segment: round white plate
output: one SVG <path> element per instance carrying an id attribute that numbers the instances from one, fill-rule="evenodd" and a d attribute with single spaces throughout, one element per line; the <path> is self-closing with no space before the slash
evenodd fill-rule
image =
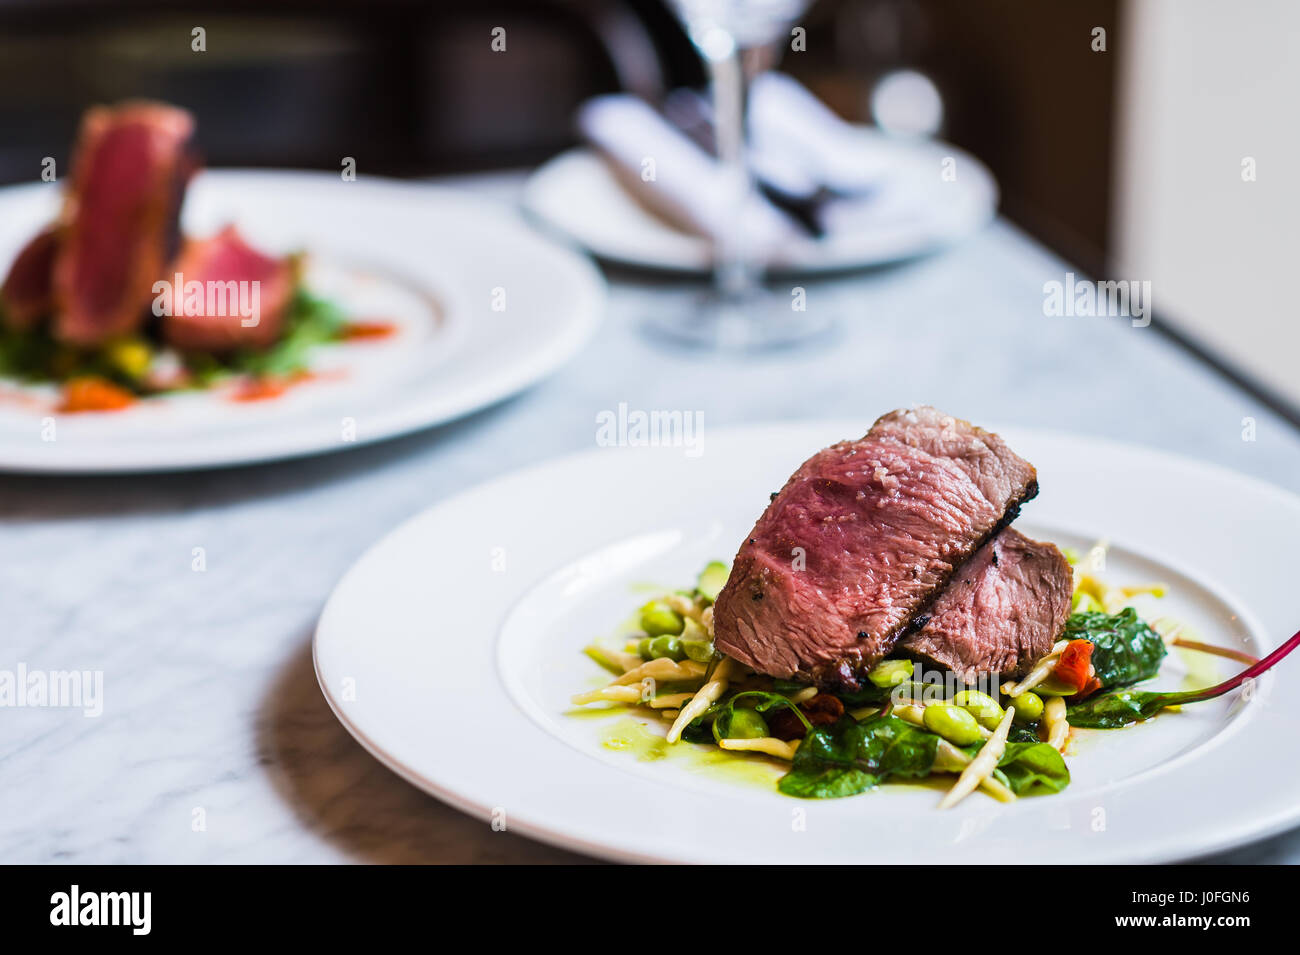
<path id="1" fill-rule="evenodd" d="M 727 771 L 690 744 L 680 744 L 664 759 L 643 759 L 644 735 L 667 724 L 618 712 L 575 713 L 568 698 L 609 679 L 580 652 L 585 643 L 614 635 L 652 588 L 688 586 L 708 559 L 729 559 L 774 491 L 812 451 L 867 429 L 865 421 L 779 425 L 708 434 L 696 448 L 611 448 L 570 456 L 484 485 L 428 509 L 376 544 L 343 578 L 323 612 L 313 644 L 319 681 L 338 718 L 375 756 L 410 782 L 473 815 L 555 844 L 613 859 L 685 862 L 1154 862 L 1190 857 L 1274 832 L 1300 821 L 1300 763 L 1280 757 L 1300 720 L 1300 696 L 1283 686 L 1300 680 L 1300 659 L 1287 659 L 1259 682 L 1249 703 L 1232 694 L 1125 730 L 1081 731 L 1068 761 L 1073 783 L 1060 795 L 1027 797 L 1005 806 L 978 794 L 941 813 L 935 787 L 890 785 L 846 800 L 806 801 L 782 796 L 774 786 L 782 770 L 760 756 Z M 1203 640 L 1263 655 L 1300 626 L 1292 596 L 1290 546 L 1300 535 L 1300 500 L 1271 486 L 1174 456 L 1086 438 L 1015 429 L 1002 432 L 1013 448 L 1037 465 L 1043 490 L 1017 525 L 1033 535 L 1081 548 L 1102 537 L 1112 541 L 1105 576 L 1118 584 L 1164 581 L 1170 595 L 1140 609 L 1178 619 Z M 1155 686 L 1208 685 L 1240 668 L 1227 660 L 1177 651 L 1169 656 Z"/>
<path id="2" fill-rule="evenodd" d="M 593 264 L 480 201 L 432 186 L 369 178 L 344 182 L 338 174 L 213 170 L 196 177 L 187 195 L 182 221 L 187 234 L 206 235 L 233 221 L 253 245 L 271 252 L 306 251 L 308 289 L 337 301 L 353 318 L 391 320 L 398 332 L 389 338 L 318 348 L 312 369 L 320 375 L 272 400 L 237 402 L 221 391 L 166 395 L 114 413 L 57 415 L 53 389 L 22 387 L 0 380 L 0 470 L 50 472 L 156 471 L 239 464 L 345 449 L 441 423 L 504 399 L 550 373 L 584 345 L 603 315 L 604 283 Z M 60 198 L 57 186 L 41 184 L 0 190 L 0 268 L 5 269 L 24 242 L 54 215 Z"/>
<path id="3" fill-rule="evenodd" d="M 974 233 L 994 218 L 998 199 L 997 185 L 988 169 L 974 157 L 948 144 L 931 141 L 907 142 L 879 136 L 880 148 L 896 154 L 891 165 L 896 171 L 889 189 L 891 200 L 882 204 L 878 214 L 863 218 L 860 228 L 835 232 L 818 239 L 810 237 L 786 243 L 766 266 L 773 271 L 789 273 L 817 273 L 887 264 L 930 253 Z M 675 229 L 638 203 L 620 183 L 605 161 L 589 149 L 575 149 L 556 157 L 538 169 L 527 183 L 523 204 L 534 216 L 603 259 L 623 264 L 665 270 L 701 273 L 711 269 L 713 247 L 707 239 Z M 951 161 L 956 178 L 944 179 L 941 175 L 946 161 Z"/>

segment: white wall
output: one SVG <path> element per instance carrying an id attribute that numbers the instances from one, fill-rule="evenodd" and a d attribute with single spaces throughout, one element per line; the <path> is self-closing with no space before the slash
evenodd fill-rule
<path id="1" fill-rule="evenodd" d="M 1108 38 L 1111 51 L 1119 57 L 1119 118 L 1113 276 L 1151 280 L 1154 311 L 1208 349 L 1300 407 L 1300 9 L 1297 0 L 1128 0 L 1118 35 Z M 1255 159 L 1257 181 L 1242 181 L 1243 158 Z"/>

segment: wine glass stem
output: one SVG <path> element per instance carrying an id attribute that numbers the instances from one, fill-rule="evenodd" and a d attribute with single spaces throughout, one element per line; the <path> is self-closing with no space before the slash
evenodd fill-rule
<path id="1" fill-rule="evenodd" d="M 728 220 L 719 231 L 715 245 L 714 281 L 719 294 L 725 300 L 742 300 L 758 286 L 760 272 L 748 248 L 744 225 L 744 214 L 751 192 L 751 182 L 745 152 L 745 79 L 740 49 L 733 47 L 729 53 L 706 58 L 712 95 L 718 160 L 723 169 L 728 190 Z"/>

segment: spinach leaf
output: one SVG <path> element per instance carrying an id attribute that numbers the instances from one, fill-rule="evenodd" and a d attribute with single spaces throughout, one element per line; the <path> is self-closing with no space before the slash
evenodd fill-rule
<path id="1" fill-rule="evenodd" d="M 853 691 L 836 692 L 834 695 L 838 697 L 846 708 L 856 708 L 864 706 L 884 704 L 889 698 L 894 687 L 882 688 L 865 681 L 859 690 Z"/>
<path id="2" fill-rule="evenodd" d="M 692 743 L 715 743 L 712 733 L 712 725 L 713 719 L 716 715 L 716 711 L 712 712 L 706 711 L 682 729 L 681 740 Z"/>
<path id="3" fill-rule="evenodd" d="M 786 795 L 802 798 L 837 798 L 856 795 L 871 789 L 879 782 L 878 778 L 854 767 L 827 763 L 794 767 L 778 782 L 778 789 Z"/>
<path id="4" fill-rule="evenodd" d="M 1200 695 L 1201 691 L 1179 692 L 1148 692 L 1125 690 L 1088 699 L 1067 707 L 1067 718 L 1071 726 L 1087 728 L 1120 728 L 1155 716 L 1161 709 L 1186 702 L 1195 702 L 1206 697 Z"/>
<path id="5" fill-rule="evenodd" d="M 1013 724 L 1008 735 L 1009 742 L 1027 742 L 1031 743 L 1041 741 L 1038 732 L 1038 723 L 1030 724 Z"/>
<path id="6" fill-rule="evenodd" d="M 836 798 L 860 794 L 879 783 L 879 776 L 855 764 L 851 743 L 846 737 L 849 721 L 845 720 L 833 727 L 815 729 L 806 735 L 795 755 L 791 769 L 778 783 L 778 789 L 784 794 L 804 798 Z"/>
<path id="7" fill-rule="evenodd" d="M 890 776 L 899 776 L 915 778 L 927 776 L 932 769 L 939 739 L 936 735 L 893 716 L 876 717 L 848 728 L 846 735 L 848 744 L 852 747 L 856 757 L 863 767 L 883 778 Z"/>
<path id="8" fill-rule="evenodd" d="M 1113 615 L 1097 612 L 1074 613 L 1068 618 L 1063 635 L 1065 639 L 1087 639 L 1094 647 L 1090 660 L 1103 687 L 1125 686 L 1151 677 L 1156 674 L 1167 651 L 1163 638 L 1140 618 L 1132 607 L 1128 607 Z"/>
<path id="9" fill-rule="evenodd" d="M 834 798 L 860 793 L 892 776 L 922 778 L 932 771 L 939 737 L 893 716 L 883 715 L 858 723 L 847 717 L 831 727 L 814 729 L 805 738 L 796 753 L 790 770 L 777 785 L 784 794 L 806 798 Z"/>
<path id="10" fill-rule="evenodd" d="M 1008 743 L 997 768 L 1004 781 L 1013 792 L 1019 795 L 1037 786 L 1041 786 L 1052 792 L 1060 792 L 1069 784 L 1070 775 L 1062 755 L 1052 746 L 1044 741 Z"/>
<path id="11" fill-rule="evenodd" d="M 796 753 L 790 770 L 777 786 L 785 794 L 805 798 L 836 798 L 861 793 L 893 777 L 910 778 L 926 777 L 933 771 L 939 739 L 935 734 L 887 714 L 856 723 L 848 717 L 830 728 L 818 728 L 809 733 Z M 1008 743 L 998 766 L 998 778 L 1018 795 L 1038 787 L 1058 793 L 1070 783 L 1069 771 L 1060 753 L 1047 743 L 1036 740 Z M 982 744 L 963 748 L 974 758 Z"/>
<path id="12" fill-rule="evenodd" d="M 1104 695 L 1077 703 L 1067 708 L 1067 717 L 1072 725 L 1091 728 L 1116 728 L 1153 717 L 1164 708 L 1217 698 L 1260 676 L 1300 645 L 1299 631 L 1262 659 L 1222 682 L 1202 689 L 1177 692 L 1143 692 L 1127 690 Z"/>

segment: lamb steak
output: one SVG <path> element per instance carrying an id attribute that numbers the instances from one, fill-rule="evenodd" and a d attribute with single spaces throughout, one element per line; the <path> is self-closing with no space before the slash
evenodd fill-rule
<path id="1" fill-rule="evenodd" d="M 36 235 L 19 253 L 15 259 L 0 291 L 0 314 L 8 327 L 14 330 L 29 330 L 47 317 L 53 305 L 52 274 L 59 241 L 59 230 L 52 225 Z"/>
<path id="2" fill-rule="evenodd" d="M 53 270 L 54 337 L 70 344 L 89 347 L 140 328 L 147 315 L 154 283 L 163 278 L 180 245 L 179 212 L 188 181 L 198 164 L 190 148 L 195 122 L 187 111 L 157 103 L 135 102 L 116 107 L 94 107 L 84 115 L 74 156 L 72 181 L 63 216 L 65 224 Z"/>
<path id="3" fill-rule="evenodd" d="M 1055 545 L 1029 539 L 1012 528 L 1005 528 L 963 565 L 932 605 L 922 626 L 902 640 L 899 647 L 908 654 L 930 660 L 953 672 L 966 683 L 973 683 L 980 676 L 1020 677 L 1039 659 L 1050 651 L 1069 614 L 1073 587 L 1072 569 Z"/>
<path id="4" fill-rule="evenodd" d="M 834 444 L 808 459 L 776 494 L 737 553 L 730 578 L 715 603 L 715 643 L 719 649 L 762 673 L 842 689 L 856 688 L 863 673 L 891 651 L 908 632 L 926 624 L 925 613 L 967 560 L 1018 514 L 1019 506 L 1037 493 L 1037 473 L 998 436 L 927 406 L 885 414 L 862 439 Z"/>
<path id="5" fill-rule="evenodd" d="M 232 225 L 210 238 L 186 242 L 174 268 L 182 283 L 198 282 L 203 293 L 195 300 L 183 295 L 180 309 L 173 309 L 163 318 L 162 329 L 165 340 L 179 349 L 223 353 L 242 348 L 262 350 L 279 340 L 297 283 L 293 258 L 267 256 L 248 245 Z M 241 306 L 256 304 L 256 315 L 244 316 Z"/>

